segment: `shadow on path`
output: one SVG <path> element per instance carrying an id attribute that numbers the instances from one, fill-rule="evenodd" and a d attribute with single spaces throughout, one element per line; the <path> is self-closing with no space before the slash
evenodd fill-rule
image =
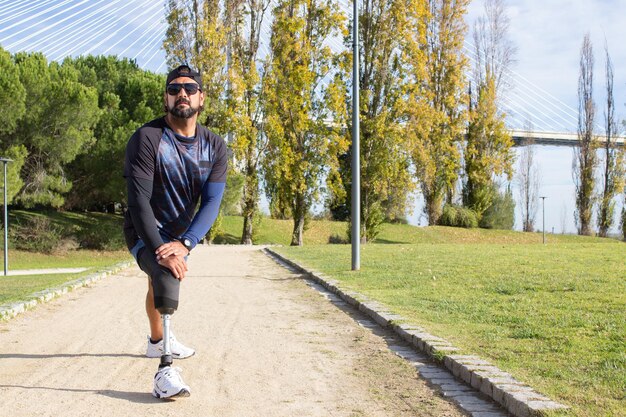
<path id="1" fill-rule="evenodd" d="M 153 397 L 149 392 L 131 392 L 111 390 L 94 390 L 88 389 L 66 388 L 35 386 L 32 387 L 20 385 L 0 385 L 0 389 L 5 388 L 14 388 L 30 390 L 45 390 L 84 393 L 92 393 L 105 396 L 116 399 L 145 404 L 157 404 L 164 403 L 164 401 Z"/>
<path id="2" fill-rule="evenodd" d="M 11 358 L 16 359 L 35 359 L 58 358 L 65 358 L 88 357 L 112 357 L 117 358 L 121 357 L 138 358 L 145 358 L 145 355 L 120 353 L 121 354 L 111 353 L 92 354 L 90 353 L 62 354 L 30 354 L 18 353 L 14 354 L 8 353 L 10 354 L 0 354 L 0 359 L 7 359 Z"/>

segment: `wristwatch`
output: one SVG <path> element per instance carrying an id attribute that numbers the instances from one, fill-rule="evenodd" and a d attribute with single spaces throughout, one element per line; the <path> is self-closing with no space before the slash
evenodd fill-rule
<path id="1" fill-rule="evenodd" d="M 184 239 L 180 240 L 180 244 L 181 242 L 185 248 L 190 252 L 193 249 L 191 240 L 187 238 L 182 238 Z"/>

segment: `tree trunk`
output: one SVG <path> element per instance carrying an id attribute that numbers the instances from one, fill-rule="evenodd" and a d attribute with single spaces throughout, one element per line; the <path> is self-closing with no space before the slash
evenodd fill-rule
<path id="1" fill-rule="evenodd" d="M 304 197 L 303 193 L 297 193 L 295 200 L 295 205 L 293 209 L 293 213 L 294 225 L 292 236 L 291 246 L 303 246 L 303 240 L 304 224 L 306 212 Z"/>
<path id="2" fill-rule="evenodd" d="M 253 228 L 252 224 L 253 220 L 253 215 L 247 211 L 244 217 L 243 231 L 242 233 L 241 244 L 248 245 L 253 245 L 252 238 Z"/>
<path id="3" fill-rule="evenodd" d="M 442 210 L 441 203 L 442 203 L 441 198 L 437 196 L 433 193 L 424 193 L 426 213 L 428 218 L 428 225 L 430 226 L 437 225 L 442 214 Z"/>
<path id="4" fill-rule="evenodd" d="M 252 245 L 253 225 L 254 217 L 257 211 L 258 189 L 258 182 L 256 166 L 251 161 L 253 157 L 249 154 L 247 157 L 248 161 L 246 172 L 244 188 L 244 201 L 243 214 L 244 220 L 241 243 L 247 245 Z"/>

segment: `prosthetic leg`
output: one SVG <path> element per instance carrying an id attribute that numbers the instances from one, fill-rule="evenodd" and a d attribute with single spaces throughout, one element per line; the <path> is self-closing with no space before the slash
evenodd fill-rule
<path id="1" fill-rule="evenodd" d="M 172 361 L 170 321 L 172 316 L 178 307 L 178 303 L 180 283 L 178 279 L 174 278 L 169 270 L 163 271 L 164 268 L 160 268 L 160 273 L 151 275 L 155 306 L 161 315 L 163 326 L 163 353 L 161 357 L 160 368 L 167 366 L 171 366 Z"/>
<path id="2" fill-rule="evenodd" d="M 171 314 L 162 314 L 163 328 L 163 353 L 160 360 L 160 368 L 167 366 L 171 366 L 173 362 L 171 349 L 170 330 L 170 322 Z"/>
<path id="3" fill-rule="evenodd" d="M 180 369 L 172 367 L 173 359 L 171 347 L 171 334 L 170 325 L 171 315 L 177 310 L 179 297 L 180 281 L 173 276 L 170 270 L 158 264 L 153 254 L 145 250 L 139 254 L 139 265 L 149 276 L 151 280 L 155 307 L 162 317 L 163 329 L 163 352 L 160 359 L 159 369 L 154 378 L 153 396 L 160 398 L 185 397 L 190 395 L 190 388 L 183 381 L 180 375 Z"/>

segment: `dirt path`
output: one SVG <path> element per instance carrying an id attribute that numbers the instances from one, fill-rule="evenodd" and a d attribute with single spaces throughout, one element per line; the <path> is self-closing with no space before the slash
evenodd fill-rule
<path id="1" fill-rule="evenodd" d="M 198 247 L 190 259 L 190 272 L 182 286 L 181 307 L 172 320 L 172 327 L 181 341 L 196 348 L 197 354 L 189 359 L 176 361 L 193 392 L 190 398 L 164 402 L 151 397 L 151 383 L 159 360 L 144 358 L 147 328 L 143 305 L 147 280 L 138 268 L 131 268 L 118 275 L 106 278 L 92 287 L 79 290 L 0 325 L 0 417 L 64 416 L 159 416 L 238 416 L 462 416 L 461 412 L 425 385 L 411 366 L 388 351 L 385 341 L 358 325 L 349 315 L 333 306 L 296 276 L 281 268 L 254 247 Z"/>

